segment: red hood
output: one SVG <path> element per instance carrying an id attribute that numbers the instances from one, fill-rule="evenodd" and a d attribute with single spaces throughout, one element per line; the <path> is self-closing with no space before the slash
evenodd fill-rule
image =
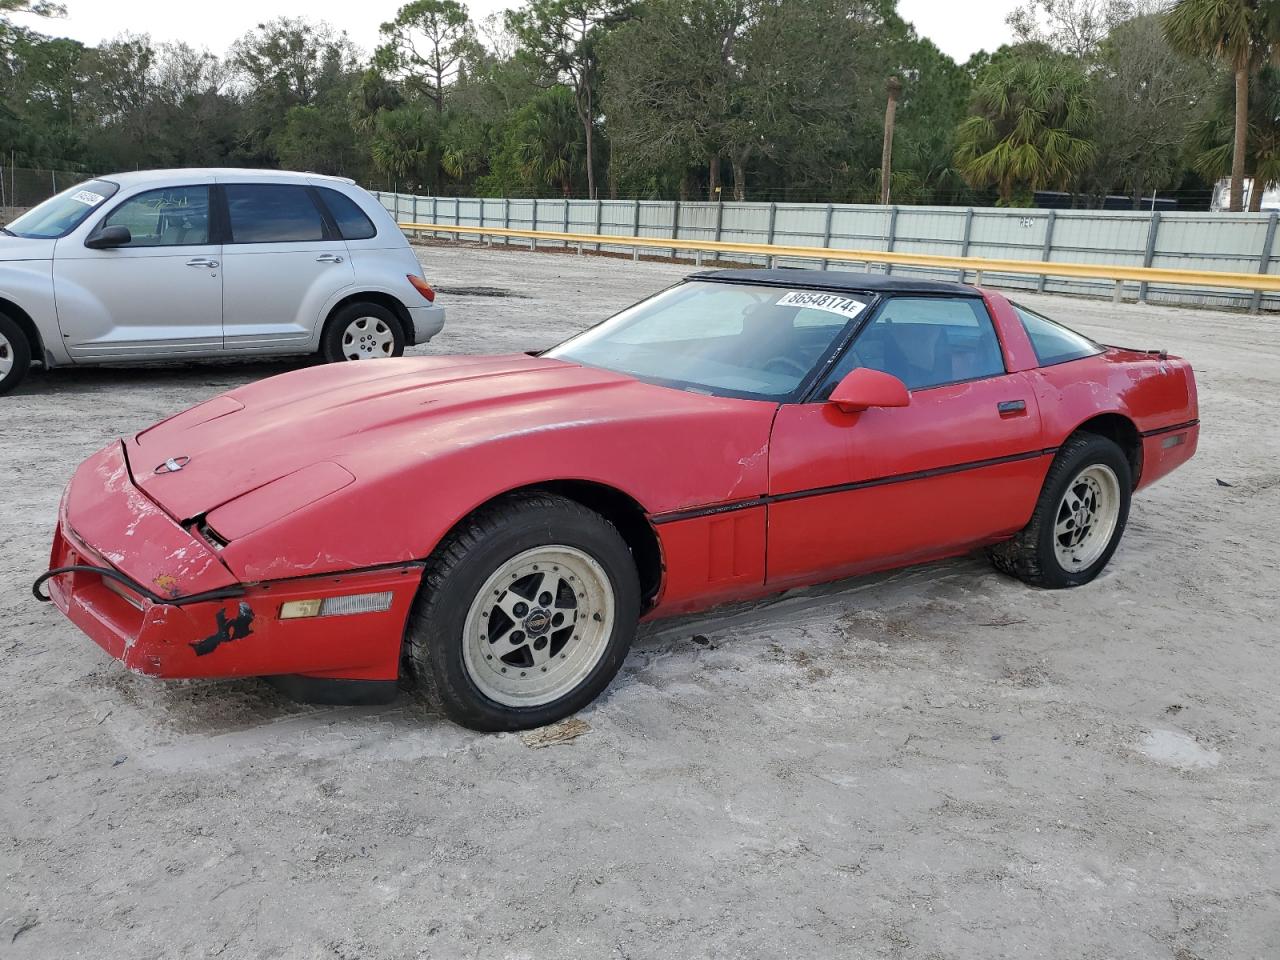
<path id="1" fill-rule="evenodd" d="M 369 497 L 367 510 L 381 513 L 412 491 L 422 498 L 410 508 L 424 513 L 446 498 L 436 487 L 447 486 L 449 499 L 482 501 L 511 488 L 552 478 L 585 479 L 620 486 L 653 512 L 762 492 L 765 486 L 764 453 L 775 404 L 715 398 L 652 385 L 612 372 L 522 354 L 496 357 L 435 357 L 317 366 L 261 381 L 209 400 L 144 431 L 125 444 L 135 484 L 181 523 L 206 514 L 215 532 L 232 541 L 318 500 L 354 502 L 356 493 Z M 394 549 L 384 562 L 402 560 L 421 546 Z M 324 566 L 356 565 L 350 550 L 344 559 L 330 558 Z M 229 548 L 223 556 L 230 564 L 239 551 Z"/>

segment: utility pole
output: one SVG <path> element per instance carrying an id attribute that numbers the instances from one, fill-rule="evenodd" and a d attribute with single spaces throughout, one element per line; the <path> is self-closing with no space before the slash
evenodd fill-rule
<path id="1" fill-rule="evenodd" d="M 899 76 L 891 75 L 886 82 L 887 103 L 885 115 L 881 175 L 881 204 L 886 205 L 890 204 L 890 188 L 892 164 L 892 149 L 897 101 L 902 91 L 902 84 Z"/>

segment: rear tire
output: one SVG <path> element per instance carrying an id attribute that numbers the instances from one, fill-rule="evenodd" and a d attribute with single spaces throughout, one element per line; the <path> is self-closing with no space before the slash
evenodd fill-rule
<path id="1" fill-rule="evenodd" d="M 7 393 L 16 387 L 25 377 L 30 367 L 32 356 L 31 344 L 21 327 L 6 314 L 0 313 L 0 395 Z"/>
<path id="2" fill-rule="evenodd" d="M 574 501 L 548 494 L 533 493 L 508 496 L 478 511 L 447 537 L 430 557 L 406 633 L 406 652 L 411 669 L 427 696 L 455 722 L 479 731 L 510 731 L 553 723 L 585 707 L 607 688 L 625 658 L 635 634 L 640 610 L 640 589 L 636 566 L 626 542 L 610 522 Z"/>
<path id="3" fill-rule="evenodd" d="M 1122 450 L 1111 440 L 1094 434 L 1079 433 L 1072 436 L 1061 446 L 1050 468 L 1030 523 L 1011 540 L 990 548 L 989 555 L 996 568 L 1033 585 L 1053 589 L 1078 586 L 1090 582 L 1103 570 L 1118 546 L 1126 525 L 1131 501 L 1132 477 L 1130 465 Z"/>
<path id="4" fill-rule="evenodd" d="M 321 356 L 329 362 L 396 357 L 402 356 L 406 345 L 406 337 L 400 321 L 390 309 L 374 302 L 355 302 L 344 306 L 334 313 L 326 326 L 321 343 Z"/>

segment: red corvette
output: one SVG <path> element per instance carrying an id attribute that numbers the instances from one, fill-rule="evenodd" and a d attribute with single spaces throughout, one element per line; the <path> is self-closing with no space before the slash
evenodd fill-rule
<path id="1" fill-rule="evenodd" d="M 333 701 L 392 695 L 402 671 L 416 678 L 456 721 L 479 730 L 515 729 L 549 723 L 588 704 L 609 684 L 628 650 L 638 620 L 752 598 L 783 589 L 987 548 L 998 568 L 1039 587 L 1075 587 L 1097 576 L 1119 544 L 1133 494 L 1193 456 L 1198 436 L 1196 388 L 1190 364 L 1162 352 L 1104 347 L 992 293 L 963 285 L 838 272 L 753 270 L 699 273 L 540 355 L 409 358 L 303 369 L 234 390 L 104 448 L 78 468 L 62 501 L 50 568 L 36 583 L 82 630 L 131 669 L 155 677 L 269 676 L 296 695 Z"/>

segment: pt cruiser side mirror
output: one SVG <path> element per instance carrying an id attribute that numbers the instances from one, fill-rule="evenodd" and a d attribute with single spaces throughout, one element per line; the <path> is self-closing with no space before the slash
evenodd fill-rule
<path id="1" fill-rule="evenodd" d="M 85 246 L 94 249 L 101 249 L 121 246 L 129 244 L 132 239 L 130 229 L 122 225 L 111 225 L 100 229 L 89 236 L 85 241 Z"/>
<path id="2" fill-rule="evenodd" d="M 904 383 L 892 375 L 869 368 L 856 368 L 839 382 L 827 401 L 846 413 L 858 413 L 870 408 L 889 407 L 904 407 L 909 404 L 910 394 Z"/>

